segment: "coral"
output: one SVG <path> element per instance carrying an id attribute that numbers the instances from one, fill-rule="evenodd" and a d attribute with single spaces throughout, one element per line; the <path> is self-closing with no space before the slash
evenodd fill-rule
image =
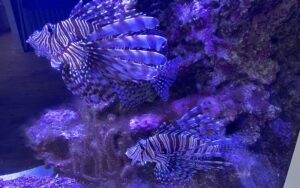
<path id="1" fill-rule="evenodd" d="M 181 55 L 187 65 L 198 63 L 203 65 L 206 69 L 199 69 L 201 76 L 199 82 L 205 79 L 207 86 L 209 91 L 223 83 L 229 80 L 236 80 L 245 79 L 257 82 L 261 84 L 270 84 L 274 82 L 280 69 L 278 59 L 274 59 L 273 56 L 278 49 L 274 44 L 279 37 L 275 37 L 279 28 L 287 28 L 283 25 L 296 14 L 297 1 L 281 1 L 260 3 L 260 1 L 245 2 L 241 1 L 198 1 L 187 1 L 173 2 L 160 16 L 169 40 L 171 52 L 174 56 Z M 212 70 L 211 72 L 206 70 Z M 167 26 L 172 25 L 172 27 Z"/>
<path id="2" fill-rule="evenodd" d="M 51 110 L 46 113 L 30 128 L 26 132 L 31 147 L 38 152 L 37 157 L 42 160 L 48 165 L 54 166 L 61 172 L 67 175 L 85 180 L 91 182 L 110 182 L 114 181 L 117 184 L 126 181 L 136 171 L 131 168 L 130 164 L 124 154 L 126 149 L 132 142 L 131 135 L 125 127 L 115 125 L 123 125 L 124 123 L 114 121 L 113 115 L 108 116 L 106 123 L 89 121 L 83 119 L 84 114 L 72 109 L 66 109 L 60 108 Z"/>
<path id="3" fill-rule="evenodd" d="M 138 130 L 139 129 L 154 129 L 158 127 L 158 126 L 162 124 L 162 122 L 163 118 L 161 116 L 153 114 L 142 114 L 144 115 L 134 117 L 130 120 L 129 125 L 130 129 Z"/>
<path id="4" fill-rule="evenodd" d="M 248 144 L 255 142 L 260 135 L 257 131 L 258 127 L 266 121 L 272 120 L 277 116 L 278 108 L 272 105 L 267 101 L 269 97 L 268 93 L 260 87 L 251 84 L 245 85 L 242 84 L 224 88 L 216 94 L 207 96 L 196 95 L 171 101 L 167 104 L 149 107 L 145 109 L 139 114 L 135 113 L 123 115 L 118 115 L 110 114 L 97 116 L 98 120 L 93 119 L 89 119 L 84 111 L 80 112 L 71 108 L 61 108 L 50 110 L 46 113 L 31 127 L 27 130 L 26 134 L 31 147 L 37 152 L 37 157 L 42 160 L 48 165 L 56 167 L 60 172 L 90 182 L 116 186 L 125 185 L 138 178 L 143 169 L 136 168 L 130 165 L 129 159 L 125 156 L 125 152 L 128 147 L 132 145 L 141 137 L 147 137 L 147 131 L 151 131 L 157 129 L 165 122 L 173 122 L 181 117 L 197 105 L 197 113 L 193 115 L 203 114 L 219 120 L 223 122 L 219 128 L 215 127 L 216 124 L 209 124 L 201 129 L 199 133 L 203 136 L 224 134 L 224 130 L 234 128 L 233 122 L 238 120 L 240 114 L 249 114 L 253 118 L 248 118 L 245 124 L 240 122 L 238 130 L 242 133 L 238 136 L 243 138 L 244 142 Z M 234 131 L 229 134 L 236 134 Z M 260 121 L 256 120 L 258 117 Z"/>

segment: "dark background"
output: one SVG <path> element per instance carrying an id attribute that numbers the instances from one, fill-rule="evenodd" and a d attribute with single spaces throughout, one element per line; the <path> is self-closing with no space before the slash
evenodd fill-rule
<path id="1" fill-rule="evenodd" d="M 64 85 L 61 79 L 60 73 L 50 67 L 50 63 L 46 60 L 42 58 L 38 58 L 32 51 L 32 50 L 25 42 L 28 37 L 34 30 L 39 29 L 46 23 L 50 22 L 55 23 L 59 20 L 66 18 L 77 0 L 4 0 L 0 0 L 0 175 L 14 172 L 30 168 L 40 164 L 34 158 L 34 154 L 26 145 L 26 141 L 23 135 L 24 129 L 45 110 L 47 109 L 70 101 L 71 95 Z"/>

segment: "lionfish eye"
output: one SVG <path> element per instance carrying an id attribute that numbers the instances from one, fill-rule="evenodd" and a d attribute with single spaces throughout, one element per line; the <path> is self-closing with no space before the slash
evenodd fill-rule
<path id="1" fill-rule="evenodd" d="M 47 28 L 48 32 L 52 34 L 53 32 L 53 27 L 51 25 L 47 25 Z"/>
<path id="2" fill-rule="evenodd" d="M 143 150 L 145 149 L 143 145 L 141 144 L 138 145 L 141 147 L 142 151 Z"/>

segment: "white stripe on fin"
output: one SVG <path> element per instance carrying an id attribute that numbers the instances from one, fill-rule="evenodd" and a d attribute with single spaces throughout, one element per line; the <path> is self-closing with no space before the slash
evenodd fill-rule
<path id="1" fill-rule="evenodd" d="M 104 48 L 135 48 L 150 49 L 158 51 L 161 51 L 164 46 L 166 45 L 167 41 L 167 39 L 161 36 L 155 35 L 136 35 L 132 36 L 125 36 L 112 39 L 99 41 L 98 46 Z"/>
<path id="2" fill-rule="evenodd" d="M 155 18 L 146 16 L 137 16 L 139 17 L 130 18 L 123 20 L 115 22 L 116 23 L 109 24 L 92 33 L 89 38 L 92 40 L 95 40 L 110 36 L 114 36 L 131 32 L 137 32 L 142 31 L 148 29 L 152 29 L 156 28 L 159 24 L 159 20 Z"/>
<path id="3" fill-rule="evenodd" d="M 104 59 L 99 63 L 99 68 L 103 70 L 103 68 L 105 72 L 104 72 L 106 76 L 115 80 L 117 79 L 120 80 L 124 81 L 145 80 L 151 80 L 156 76 L 158 75 L 159 71 L 154 67 L 136 63 L 116 58 L 113 58 L 109 56 L 103 56 Z"/>
<path id="4" fill-rule="evenodd" d="M 149 65 L 162 65 L 166 63 L 167 61 L 166 57 L 163 55 L 157 52 L 141 50 L 131 50 L 111 49 L 106 49 L 104 50 L 100 50 L 102 53 L 112 57 L 115 57 L 126 60 L 144 64 Z"/>

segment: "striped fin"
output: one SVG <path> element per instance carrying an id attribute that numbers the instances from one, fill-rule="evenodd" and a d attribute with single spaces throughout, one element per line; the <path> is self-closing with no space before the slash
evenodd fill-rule
<path id="1" fill-rule="evenodd" d="M 229 162 L 228 162 L 218 159 L 213 159 L 209 160 L 199 160 L 195 162 L 195 168 L 196 168 L 200 171 L 217 170 L 223 170 L 225 166 L 230 166 L 233 164 Z"/>
<path id="2" fill-rule="evenodd" d="M 110 0 L 101 0 L 103 1 L 97 0 L 91 0 L 87 3 L 85 4 L 84 5 L 83 0 L 80 0 L 75 6 L 71 12 L 70 17 L 81 18 L 81 19 L 86 18 L 88 18 L 94 16 L 94 17 L 100 14 L 100 15 L 106 12 L 112 11 L 113 9 L 117 10 L 119 8 L 117 7 L 121 5 L 121 0 L 117 0 L 114 2 L 113 2 Z M 104 10 L 107 9 L 106 11 Z"/>
<path id="3" fill-rule="evenodd" d="M 192 159 L 185 156 L 174 156 L 167 159 L 169 159 L 168 163 L 163 165 L 164 166 L 158 165 L 157 164 L 154 170 L 154 174 L 157 180 L 164 184 L 168 185 L 181 184 L 190 181 L 193 176 L 197 173 L 205 172 L 211 170 L 220 170 L 224 169 L 225 166 L 229 166 L 232 164 L 221 160 L 213 160 L 215 159 L 209 160 L 202 160 L 196 161 Z"/>
<path id="4" fill-rule="evenodd" d="M 190 160 L 182 156 L 177 156 L 169 158 L 169 162 L 163 165 L 156 165 L 155 169 L 154 170 L 154 174 L 157 180 L 166 185 L 178 184 L 186 182 L 190 180 L 196 173 L 197 172 L 192 163 Z"/>
<path id="5" fill-rule="evenodd" d="M 172 85 L 176 79 L 177 74 L 178 64 L 180 60 L 180 58 L 176 58 L 166 63 L 166 65 L 162 67 L 159 71 L 159 75 L 157 76 L 152 80 L 151 79 L 151 83 L 153 87 L 156 91 L 158 95 L 163 101 L 167 101 L 169 97 L 169 90 Z"/>
<path id="6" fill-rule="evenodd" d="M 199 114 L 202 108 L 202 106 L 200 105 L 198 106 L 197 106 L 192 109 L 185 114 L 178 120 L 176 121 L 178 124 L 182 122 L 185 122 L 192 118 L 194 116 Z"/>
<path id="7" fill-rule="evenodd" d="M 119 20 L 124 20 L 124 19 L 136 16 L 141 15 L 140 13 L 136 13 L 134 9 L 133 10 L 130 4 L 132 2 L 126 2 L 122 0 L 92 0 L 85 4 L 79 2 L 74 8 L 71 12 L 70 17 L 86 21 L 94 26 L 94 27 L 99 29 L 99 28 L 103 26 Z"/>
<path id="8" fill-rule="evenodd" d="M 201 159 L 203 158 L 220 157 L 224 157 L 225 154 L 232 150 L 235 146 L 235 145 L 230 138 L 224 138 L 222 139 L 221 139 L 205 142 L 201 144 L 200 145 L 196 151 L 192 154 L 194 156 L 192 157 L 197 157 Z"/>
<path id="9" fill-rule="evenodd" d="M 85 64 L 88 54 L 88 52 L 87 52 L 82 44 L 77 42 L 74 42 L 69 45 L 68 46 L 65 51 L 62 55 L 62 57 L 61 57 L 63 61 L 71 66 L 73 70 L 78 69 L 78 71 L 81 67 L 85 66 Z"/>
<path id="10" fill-rule="evenodd" d="M 124 49 L 122 48 L 142 49 L 161 51 L 163 47 L 164 48 L 167 43 L 167 39 L 163 37 L 158 35 L 135 35 L 131 36 L 122 36 L 117 38 L 113 38 L 113 39 L 99 41 L 98 47 L 103 48 L 119 48 Z"/>
<path id="11" fill-rule="evenodd" d="M 68 48 L 63 55 L 63 60 L 69 64 L 74 70 L 78 69 L 87 65 L 94 65 L 97 70 L 108 78 L 113 79 L 111 80 L 130 81 L 151 80 L 160 73 L 155 67 L 137 63 L 134 62 L 112 57 L 103 53 L 103 51 L 99 50 L 94 43 L 87 43 L 89 44 L 81 43 L 72 43 Z"/>
<path id="12" fill-rule="evenodd" d="M 82 97 L 87 103 L 91 105 L 96 106 L 101 109 L 109 105 L 115 100 L 116 96 L 111 86 L 110 82 L 99 74 L 100 73 L 93 72 L 92 68 L 87 67 L 84 69 L 75 70 L 67 64 L 64 64 L 62 71 L 62 77 L 68 89 L 75 95 Z"/>
<path id="13" fill-rule="evenodd" d="M 141 64 L 116 58 L 114 58 L 107 56 L 103 56 L 103 58 L 101 62 L 97 62 L 98 66 L 98 70 L 102 72 L 106 77 L 116 80 L 125 81 L 133 81 L 152 80 L 159 73 L 157 69 L 154 67 Z"/>
<path id="14" fill-rule="evenodd" d="M 102 53 L 112 57 L 116 57 L 121 59 L 130 61 L 144 64 L 149 65 L 161 65 L 165 64 L 167 60 L 165 56 L 159 53 L 150 51 L 140 50 L 130 50 L 112 49 L 107 49 L 103 50 L 98 50 Z"/>
<path id="15" fill-rule="evenodd" d="M 225 125 L 225 122 L 211 117 L 205 114 L 201 114 L 201 112 L 202 106 L 196 106 L 185 114 L 179 119 L 174 122 L 173 124 L 165 125 L 161 126 L 158 130 L 157 128 L 156 134 L 165 133 L 172 133 L 179 130 L 184 134 L 193 134 L 197 137 L 203 139 L 205 138 L 210 139 L 216 139 L 220 137 L 224 132 L 222 132 L 226 129 L 223 129 Z"/>
<path id="16" fill-rule="evenodd" d="M 125 19 L 126 20 L 121 20 L 113 23 L 102 27 L 98 30 L 92 33 L 89 37 L 90 40 L 98 40 L 102 38 L 120 35 L 123 34 L 138 32 L 148 29 L 152 29 L 156 28 L 159 24 L 159 23 L 158 19 L 152 17 L 144 16 L 137 16 L 137 17 Z"/>
<path id="17" fill-rule="evenodd" d="M 90 6 L 88 10 L 83 13 L 79 18 L 93 24 L 95 27 L 99 28 L 105 25 L 107 25 L 120 20 L 124 20 L 124 19 L 141 15 L 141 13 L 136 13 L 134 9 L 132 9 L 125 4 L 124 4 L 122 0 L 115 0 L 117 1 L 101 2 L 100 4 L 96 4 L 92 6 Z"/>

